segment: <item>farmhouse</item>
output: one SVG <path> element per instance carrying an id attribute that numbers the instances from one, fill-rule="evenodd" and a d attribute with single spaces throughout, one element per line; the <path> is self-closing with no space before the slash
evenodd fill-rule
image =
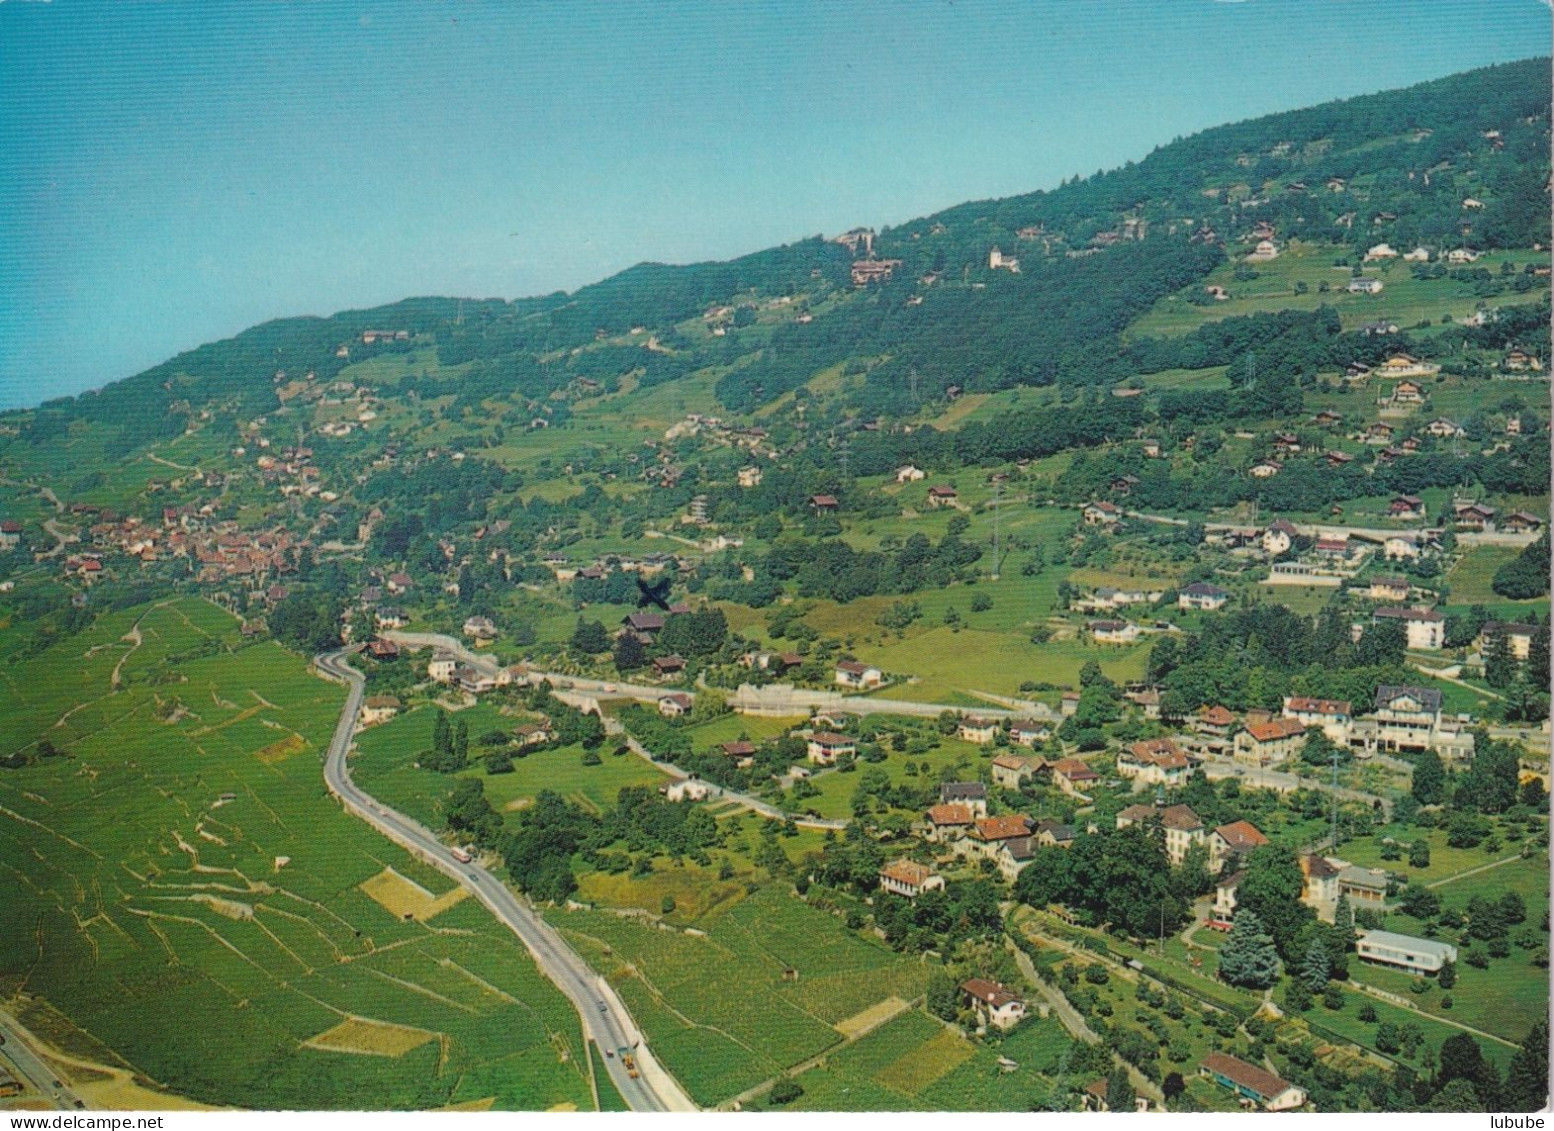
<path id="1" fill-rule="evenodd" d="M 1216 1051 L 1208 1053 L 1200 1064 L 1199 1073 L 1223 1087 L 1269 1111 L 1284 1111 L 1299 1108 L 1306 1103 L 1306 1093 L 1300 1088 L 1261 1068 L 1224 1053 Z"/>
<path id="2" fill-rule="evenodd" d="M 1513 533 L 1535 533 L 1543 526 L 1543 521 L 1538 517 L 1523 511 L 1517 511 L 1505 516 L 1500 525 L 1505 531 Z"/>
<path id="3" fill-rule="evenodd" d="M 1393 497 L 1389 505 L 1389 517 L 1408 520 L 1419 520 L 1426 518 L 1426 507 L 1423 501 L 1419 496 L 1411 495 L 1399 495 Z"/>
<path id="4" fill-rule="evenodd" d="M 360 721 L 363 726 L 369 726 L 389 720 L 397 714 L 403 705 L 398 698 L 389 695 L 369 696 L 363 703 L 360 713 Z"/>
<path id="5" fill-rule="evenodd" d="M 1264 766 L 1279 764 L 1296 754 L 1304 741 L 1305 728 L 1297 719 L 1280 717 L 1261 723 L 1248 722 L 1236 733 L 1233 744 L 1233 755 L 1236 761 L 1251 765 Z"/>
<path id="6" fill-rule="evenodd" d="M 1206 582 L 1193 582 L 1179 591 L 1177 603 L 1179 608 L 1213 611 L 1222 608 L 1228 600 L 1229 592 Z"/>
<path id="7" fill-rule="evenodd" d="M 1360 277 L 1351 279 L 1347 285 L 1347 291 L 1352 294 L 1378 294 L 1385 288 L 1382 280 L 1371 277 Z"/>
<path id="8" fill-rule="evenodd" d="M 683 672 L 686 666 L 686 661 L 680 656 L 672 654 L 667 656 L 654 658 L 651 663 L 656 676 L 661 679 L 669 677 Z"/>
<path id="9" fill-rule="evenodd" d="M 913 900 L 922 892 L 944 887 L 945 881 L 928 866 L 906 859 L 896 859 L 879 870 L 879 886 L 883 891 Z"/>
<path id="10" fill-rule="evenodd" d="M 452 654 L 444 652 L 436 652 L 428 664 L 427 671 L 428 678 L 441 683 L 447 683 L 452 682 L 455 672 L 459 665 L 457 660 Z"/>
<path id="11" fill-rule="evenodd" d="M 820 731 L 811 735 L 807 743 L 807 757 L 810 762 L 822 765 L 833 765 L 840 757 L 857 754 L 857 747 L 854 740 L 834 732 Z"/>
<path id="12" fill-rule="evenodd" d="M 1419 359 L 1405 353 L 1399 353 L 1391 356 L 1374 368 L 1374 373 L 1383 378 L 1408 378 L 1433 376 L 1441 370 L 1439 365 Z"/>
<path id="13" fill-rule="evenodd" d="M 1022 1020 L 1025 1014 L 1025 1002 L 999 983 L 984 979 L 969 979 L 961 984 L 960 990 L 969 999 L 977 1013 L 979 1024 L 985 1027 L 990 1026 L 1005 1030 L 1012 1028 Z"/>
<path id="14" fill-rule="evenodd" d="M 897 469 L 894 477 L 897 484 L 920 481 L 925 478 L 926 473 L 921 469 L 909 464 Z"/>
<path id="15" fill-rule="evenodd" d="M 1379 607 L 1372 614 L 1372 624 L 1394 621 L 1404 623 L 1408 649 L 1439 651 L 1444 645 L 1445 616 L 1438 611 L 1396 607 Z"/>
<path id="16" fill-rule="evenodd" d="M 527 748 L 542 745 L 552 740 L 555 736 L 554 732 L 544 723 L 524 723 L 515 727 L 512 733 L 514 739 L 520 747 Z"/>
<path id="17" fill-rule="evenodd" d="M 712 785 L 696 778 L 677 778 L 660 786 L 660 791 L 670 802 L 691 802 L 705 800 L 712 792 Z"/>
<path id="18" fill-rule="evenodd" d="M 1399 934 L 1382 930 L 1370 930 L 1359 936 L 1356 945 L 1357 954 L 1363 960 L 1400 967 L 1413 973 L 1426 975 L 1438 973 L 1447 962 L 1456 963 L 1458 955 L 1456 948 L 1449 943 Z"/>
<path id="19" fill-rule="evenodd" d="M 936 485 L 929 488 L 927 494 L 927 500 L 930 506 L 939 507 L 953 505 L 957 499 L 957 491 L 952 487 L 940 485 Z"/>
<path id="20" fill-rule="evenodd" d="M 1264 479 L 1276 476 L 1283 471 L 1283 463 L 1274 459 L 1264 459 L 1253 464 L 1249 470 L 1249 474 L 1255 478 Z"/>
<path id="21" fill-rule="evenodd" d="M 472 694 L 479 694 L 492 690 L 496 685 L 496 680 L 494 676 L 470 666 L 460 665 L 455 670 L 453 674 L 453 681 L 463 690 Z"/>
<path id="22" fill-rule="evenodd" d="M 808 501 L 811 508 L 818 513 L 827 513 L 837 511 L 840 506 L 839 500 L 834 496 L 827 494 L 811 495 Z"/>
<path id="23" fill-rule="evenodd" d="M 883 672 L 879 668 L 856 661 L 844 660 L 835 664 L 834 681 L 838 685 L 854 688 L 868 688 L 880 686 L 883 681 Z"/>

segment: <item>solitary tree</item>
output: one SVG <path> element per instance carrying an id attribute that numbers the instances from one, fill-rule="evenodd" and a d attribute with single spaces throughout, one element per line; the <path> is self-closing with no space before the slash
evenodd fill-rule
<path id="1" fill-rule="evenodd" d="M 1219 973 L 1224 980 L 1234 985 L 1262 988 L 1272 985 L 1278 976 L 1279 960 L 1273 939 L 1266 931 L 1259 916 L 1248 908 L 1236 911 L 1231 931 L 1219 954 Z"/>

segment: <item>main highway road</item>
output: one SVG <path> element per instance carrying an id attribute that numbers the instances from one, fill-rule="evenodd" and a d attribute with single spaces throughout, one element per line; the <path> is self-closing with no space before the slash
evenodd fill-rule
<path id="1" fill-rule="evenodd" d="M 618 1091 L 633 1111 L 697 1111 L 696 1105 L 654 1057 L 626 1008 L 604 978 L 594 973 L 549 924 L 479 863 L 463 863 L 429 829 L 362 792 L 351 780 L 346 761 L 364 693 L 365 677 L 350 664 L 348 649 L 316 655 L 315 666 L 323 676 L 347 684 L 349 693 L 326 757 L 324 775 L 327 786 L 349 811 L 409 851 L 443 871 L 474 894 L 495 916 L 519 937 L 542 970 L 573 1003 L 581 1016 L 584 1032 L 604 1051 L 631 1050 L 640 1074 L 633 1078 L 618 1056 L 606 1056 L 603 1062 Z"/>

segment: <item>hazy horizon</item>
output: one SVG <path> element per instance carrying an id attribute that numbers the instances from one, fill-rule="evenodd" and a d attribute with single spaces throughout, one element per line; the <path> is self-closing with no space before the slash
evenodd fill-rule
<path id="1" fill-rule="evenodd" d="M 0 410 L 91 389 L 271 318 L 369 307 L 419 294 L 510 298 L 576 288 L 639 262 L 722 259 L 859 224 L 884 227 L 963 202 L 1028 192 L 1142 157 L 1173 138 L 1213 126 L 1549 52 L 1550 8 L 1533 0 L 1488 4 L 1183 0 L 1166 11 L 1140 0 L 1091 5 L 921 2 L 880 11 L 837 3 L 623 5 L 509 9 L 472 2 L 164 5 L 0 2 L 0 194 Z"/>

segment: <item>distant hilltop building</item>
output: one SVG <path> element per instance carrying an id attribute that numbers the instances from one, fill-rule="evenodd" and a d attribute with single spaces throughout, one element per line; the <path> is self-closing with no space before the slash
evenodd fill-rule
<path id="1" fill-rule="evenodd" d="M 832 241 L 848 248 L 855 257 L 872 257 L 873 253 L 874 230 L 870 228 L 855 228 L 836 237 Z"/>
<path id="2" fill-rule="evenodd" d="M 411 333 L 407 330 L 364 330 L 361 335 L 363 344 L 373 344 L 378 342 L 397 341 L 408 341 Z"/>
<path id="3" fill-rule="evenodd" d="M 1020 266 L 1018 258 L 1003 255 L 999 247 L 995 246 L 989 251 L 988 268 L 995 270 L 1002 269 L 1014 273 L 1020 273 Z"/>

